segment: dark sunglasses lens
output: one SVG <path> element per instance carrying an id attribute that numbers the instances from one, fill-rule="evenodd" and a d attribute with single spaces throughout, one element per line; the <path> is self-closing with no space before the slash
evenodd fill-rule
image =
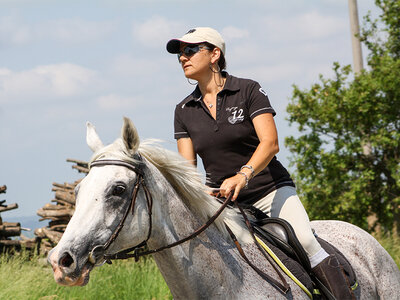
<path id="1" fill-rule="evenodd" d="M 186 46 L 181 52 L 177 54 L 178 58 L 179 61 L 181 59 L 179 58 L 183 55 L 187 56 L 185 57 L 190 57 L 194 55 L 195 53 L 199 52 L 200 48 L 198 45 L 194 45 L 196 46 Z"/>
<path id="2" fill-rule="evenodd" d="M 186 56 L 190 57 L 192 56 L 200 50 L 199 46 L 188 46 L 184 48 L 183 51 Z"/>

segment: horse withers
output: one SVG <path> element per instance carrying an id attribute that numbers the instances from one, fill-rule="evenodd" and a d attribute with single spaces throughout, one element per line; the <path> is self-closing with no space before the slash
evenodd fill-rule
<path id="1" fill-rule="evenodd" d="M 156 249 L 176 242 L 190 235 L 218 210 L 220 203 L 203 191 L 207 188 L 201 183 L 201 177 L 195 169 L 176 153 L 162 148 L 150 142 L 140 143 L 138 134 L 131 121 L 125 117 L 121 137 L 108 146 L 104 146 L 92 125 L 87 124 L 87 143 L 94 152 L 91 163 L 95 165 L 76 188 L 76 209 L 59 243 L 47 256 L 52 266 L 56 283 L 69 286 L 81 286 L 88 283 L 91 269 L 102 264 L 108 255 L 146 243 L 148 249 Z M 276 277 L 276 272 L 257 249 L 237 212 L 227 207 L 207 230 L 186 242 L 152 255 L 175 299 L 311 299 L 305 292 L 285 275 L 291 290 L 284 294 L 259 276 L 240 256 L 226 229 L 225 223 L 231 228 L 251 261 L 271 277 Z M 339 249 L 349 260 L 355 271 L 361 291 L 361 299 L 396 299 L 400 289 L 400 272 L 392 258 L 372 236 L 359 228 L 348 223 L 336 221 L 315 221 L 310 223 L 318 235 Z M 124 162 L 120 164 L 106 164 L 105 160 Z M 149 194 L 153 200 L 149 206 Z"/>

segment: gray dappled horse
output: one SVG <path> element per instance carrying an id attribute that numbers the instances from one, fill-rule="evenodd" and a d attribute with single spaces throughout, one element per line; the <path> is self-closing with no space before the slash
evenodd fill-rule
<path id="1" fill-rule="evenodd" d="M 196 170 L 175 152 L 166 150 L 149 142 L 140 144 L 138 135 L 131 121 L 125 118 L 121 137 L 112 144 L 104 147 L 93 126 L 87 123 L 87 141 L 90 148 L 95 152 L 91 162 L 108 160 L 128 162 L 127 165 L 103 164 L 92 167 L 89 173 L 76 188 L 76 210 L 60 242 L 49 254 L 48 259 L 52 266 L 56 282 L 63 285 L 82 286 L 88 283 L 90 270 L 104 261 L 103 254 L 113 253 L 135 246 L 145 241 L 149 250 L 162 247 L 190 235 L 220 207 L 220 203 L 206 193 L 200 177 Z M 236 211 L 227 207 L 208 229 L 196 237 L 176 247 L 152 254 L 175 299 L 309 299 L 306 293 L 285 275 L 291 287 L 291 291 L 285 295 L 264 280 L 242 259 L 225 228 L 225 222 L 232 229 L 252 262 L 272 277 L 276 277 L 276 273 L 255 246 Z M 354 268 L 361 290 L 361 299 L 397 299 L 400 289 L 400 272 L 392 258 L 372 236 L 359 228 L 348 223 L 336 221 L 313 221 L 312 226 L 320 236 L 334 245 L 346 256 Z M 139 188 L 132 212 L 127 213 L 136 180 L 140 173 L 129 165 L 142 165 L 141 170 L 146 188 Z M 110 239 L 124 216 L 126 220 L 115 238 L 110 244 Z M 148 207 L 148 193 L 153 197 L 152 207 Z M 93 255 L 95 249 L 100 249 L 101 254 Z"/>

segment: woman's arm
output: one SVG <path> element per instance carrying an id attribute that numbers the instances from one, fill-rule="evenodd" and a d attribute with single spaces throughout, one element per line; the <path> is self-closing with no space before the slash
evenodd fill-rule
<path id="1" fill-rule="evenodd" d="M 254 169 L 254 176 L 264 169 L 270 162 L 275 155 L 279 152 L 278 137 L 273 115 L 271 113 L 267 113 L 256 116 L 253 120 L 253 123 L 255 130 L 260 142 L 250 159 L 246 164 L 250 166 Z M 232 200 L 236 200 L 240 191 L 246 184 L 246 177 L 242 174 L 236 174 L 236 175 L 225 180 L 220 187 L 221 191 L 221 195 L 227 197 L 231 191 L 235 191 Z M 250 179 L 252 175 L 251 169 L 247 168 L 243 168 L 241 172 L 245 173 L 248 179 Z"/>
<path id="2" fill-rule="evenodd" d="M 181 138 L 177 140 L 177 142 L 178 152 L 186 159 L 192 163 L 193 163 L 194 166 L 197 166 L 197 159 L 193 144 L 191 138 L 187 137 L 189 138 Z"/>

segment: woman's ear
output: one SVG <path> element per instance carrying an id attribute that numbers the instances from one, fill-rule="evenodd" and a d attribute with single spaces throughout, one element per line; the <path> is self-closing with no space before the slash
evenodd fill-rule
<path id="1" fill-rule="evenodd" d="M 215 47 L 212 51 L 211 63 L 213 64 L 217 63 L 220 58 L 221 54 L 221 50 L 219 48 Z"/>

